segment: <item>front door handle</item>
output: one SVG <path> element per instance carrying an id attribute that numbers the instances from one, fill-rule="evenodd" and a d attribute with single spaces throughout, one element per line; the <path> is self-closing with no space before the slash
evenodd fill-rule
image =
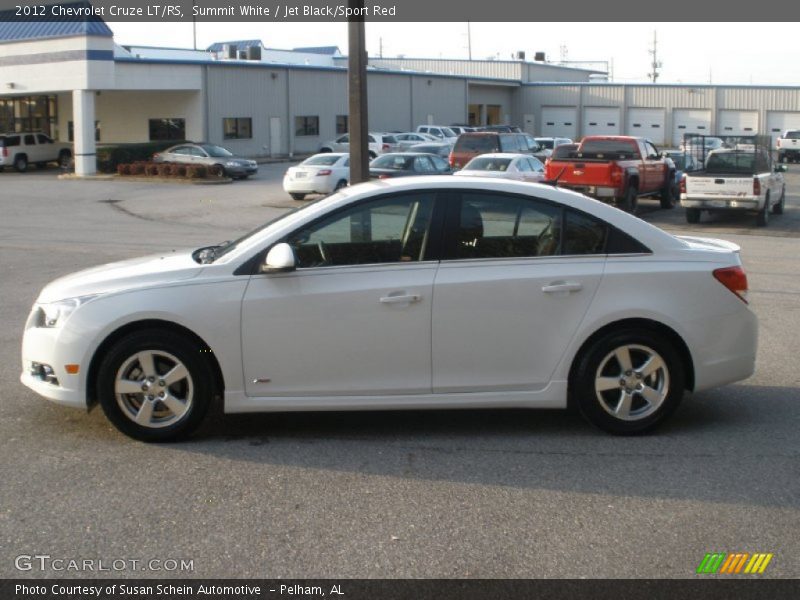
<path id="1" fill-rule="evenodd" d="M 553 282 L 542 287 L 542 291 L 545 293 L 568 293 L 580 291 L 582 288 L 582 284 L 575 282 Z"/>
<path id="2" fill-rule="evenodd" d="M 402 294 L 394 295 L 390 293 L 389 295 L 380 298 L 380 303 L 387 304 L 394 304 L 413 303 L 421 301 L 421 295 L 417 294 Z"/>

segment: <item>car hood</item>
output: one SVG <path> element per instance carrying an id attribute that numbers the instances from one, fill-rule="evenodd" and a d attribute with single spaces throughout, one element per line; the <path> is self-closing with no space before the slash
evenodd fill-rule
<path id="1" fill-rule="evenodd" d="M 36 302 L 45 303 L 83 296 L 114 292 L 188 280 L 198 275 L 203 270 L 203 265 L 197 263 L 192 257 L 192 252 L 187 250 L 166 254 L 154 255 L 107 264 L 80 271 L 57 279 L 48 284 L 41 292 Z"/>

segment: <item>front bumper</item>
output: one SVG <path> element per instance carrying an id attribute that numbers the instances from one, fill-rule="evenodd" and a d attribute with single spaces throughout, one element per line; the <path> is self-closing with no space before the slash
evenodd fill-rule
<path id="1" fill-rule="evenodd" d="M 258 166 L 236 166 L 234 167 L 225 167 L 226 171 L 229 175 L 236 176 L 249 176 L 254 174 L 258 172 Z"/>

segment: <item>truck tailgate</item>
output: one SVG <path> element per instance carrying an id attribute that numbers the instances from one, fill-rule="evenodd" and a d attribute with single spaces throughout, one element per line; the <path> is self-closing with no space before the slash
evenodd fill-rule
<path id="1" fill-rule="evenodd" d="M 724 176 L 717 176 L 713 175 L 691 175 L 686 177 L 686 196 L 690 198 L 713 198 L 717 197 L 726 198 L 733 198 L 749 196 L 753 196 L 753 178 L 737 176 L 732 177 Z"/>
<path id="2" fill-rule="evenodd" d="M 559 184 L 583 186 L 613 185 L 611 181 L 611 177 L 612 163 L 600 161 L 552 161 L 548 167 L 548 178 L 553 179 L 558 178 Z"/>

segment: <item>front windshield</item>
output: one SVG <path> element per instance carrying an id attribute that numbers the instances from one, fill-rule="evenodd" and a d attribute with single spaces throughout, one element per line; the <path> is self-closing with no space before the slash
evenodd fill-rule
<path id="1" fill-rule="evenodd" d="M 231 152 L 224 148 L 216 145 L 203 145 L 202 147 L 208 154 L 211 157 L 221 158 L 233 156 Z"/>
<path id="2" fill-rule="evenodd" d="M 457 137 L 457 134 L 451 129 L 447 127 L 442 127 L 442 132 L 444 133 L 445 137 Z"/>

